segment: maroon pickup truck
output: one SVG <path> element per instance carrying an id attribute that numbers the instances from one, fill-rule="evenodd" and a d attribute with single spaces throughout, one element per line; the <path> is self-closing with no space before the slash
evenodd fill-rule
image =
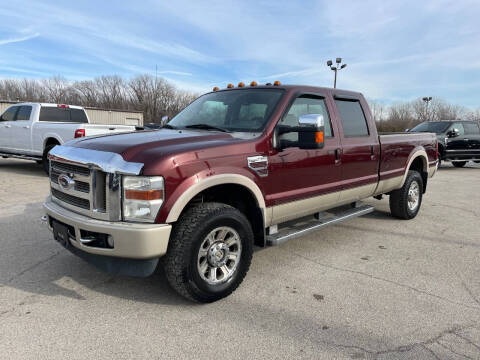
<path id="1" fill-rule="evenodd" d="M 217 89 L 200 97 L 175 117 L 161 130 L 79 139 L 53 149 L 50 154 L 51 195 L 45 201 L 46 219 L 55 239 L 75 254 L 111 273 L 144 276 L 152 274 L 160 262 L 172 287 L 186 298 L 202 302 L 211 302 L 227 296 L 240 285 L 249 268 L 255 246 L 271 246 L 329 225 L 373 211 L 373 207 L 359 203 L 361 199 L 389 195 L 391 214 L 399 219 L 413 219 L 419 211 L 428 180 L 436 171 L 438 164 L 437 138 L 433 133 L 379 134 L 366 101 L 360 93 L 308 86 L 252 85 Z"/>

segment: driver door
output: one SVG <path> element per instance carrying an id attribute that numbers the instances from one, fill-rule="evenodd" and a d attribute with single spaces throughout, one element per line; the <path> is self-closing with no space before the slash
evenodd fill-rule
<path id="1" fill-rule="evenodd" d="M 11 106 L 1 115 L 0 120 L 0 150 L 8 152 L 12 151 L 13 142 L 14 142 L 12 130 L 12 126 L 15 122 L 15 118 L 19 108 L 19 106 Z"/>
<path id="2" fill-rule="evenodd" d="M 266 183 L 266 199 L 273 203 L 272 224 L 279 223 L 318 211 L 323 207 L 327 208 L 338 202 L 341 177 L 341 168 L 339 159 L 340 153 L 340 143 L 337 128 L 332 125 L 327 97 L 322 94 L 305 94 L 297 97 L 290 106 L 287 112 L 279 122 L 280 125 L 297 126 L 300 115 L 309 114 L 318 114 L 323 115 L 325 123 L 325 146 L 321 149 L 300 149 L 295 144 L 298 139 L 298 133 L 289 133 L 279 136 L 279 141 L 283 144 L 281 150 L 275 150 L 269 158 L 271 177 Z"/>

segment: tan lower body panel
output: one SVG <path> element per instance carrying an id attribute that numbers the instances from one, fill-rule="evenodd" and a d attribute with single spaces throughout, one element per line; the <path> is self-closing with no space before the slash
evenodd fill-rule
<path id="1" fill-rule="evenodd" d="M 376 183 L 366 185 L 333 193 L 332 193 L 295 201 L 275 206 L 272 207 L 272 218 L 269 225 L 279 224 L 284 222 L 313 214 L 317 212 L 322 211 L 347 204 L 353 202 L 372 196 L 377 185 Z"/>
<path id="2" fill-rule="evenodd" d="M 377 195 L 384 194 L 391 191 L 398 189 L 402 187 L 403 175 L 401 176 L 395 177 L 380 181 L 374 195 Z"/>
<path id="3" fill-rule="evenodd" d="M 134 259 L 148 259 L 160 257 L 166 253 L 171 230 L 171 225 L 165 224 L 146 224 L 103 221 L 89 218 L 66 209 L 52 202 L 49 196 L 44 204 L 44 208 L 47 215 L 55 220 L 74 227 L 76 240 L 70 240 L 71 245 L 83 251 L 93 254 Z M 114 248 L 110 249 L 90 247 L 85 245 L 80 242 L 81 230 L 96 232 L 111 235 L 114 241 Z"/>

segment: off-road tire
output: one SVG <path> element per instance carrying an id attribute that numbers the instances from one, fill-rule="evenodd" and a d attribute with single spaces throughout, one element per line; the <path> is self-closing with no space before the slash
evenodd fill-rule
<path id="1" fill-rule="evenodd" d="M 409 170 L 404 185 L 399 189 L 393 191 L 390 195 L 389 202 L 391 214 L 395 217 L 406 220 L 413 219 L 418 213 L 420 209 L 422 201 L 423 191 L 423 181 L 422 177 L 418 171 Z M 408 205 L 409 190 L 411 185 L 415 180 L 418 184 L 419 190 L 419 195 L 418 204 L 414 210 L 410 209 Z"/>
<path id="2" fill-rule="evenodd" d="M 42 162 L 41 163 L 44 170 L 47 175 L 49 175 L 49 163 L 48 156 L 49 152 L 58 144 L 52 144 L 54 145 L 49 145 L 45 147 L 42 158 Z"/>
<path id="3" fill-rule="evenodd" d="M 460 168 L 464 167 L 467 163 L 467 161 L 455 161 L 457 162 L 452 162 L 453 166 L 459 168 Z"/>
<path id="4" fill-rule="evenodd" d="M 250 224 L 245 215 L 233 207 L 222 203 L 203 203 L 190 208 L 185 212 L 173 227 L 167 253 L 163 259 L 164 270 L 168 281 L 172 288 L 185 297 L 193 301 L 206 303 L 216 301 L 229 295 L 240 285 L 249 269 L 253 253 L 254 235 Z M 212 285 L 202 279 L 197 268 L 198 255 L 200 247 L 205 238 L 211 231 L 220 226 L 228 226 L 234 229 L 239 235 L 242 247 L 239 263 L 231 278 L 224 283 Z"/>

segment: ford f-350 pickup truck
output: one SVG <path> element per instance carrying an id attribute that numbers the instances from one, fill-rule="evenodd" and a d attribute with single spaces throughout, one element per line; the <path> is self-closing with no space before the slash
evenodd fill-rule
<path id="1" fill-rule="evenodd" d="M 88 117 L 83 107 L 71 105 L 43 103 L 18 103 L 7 108 L 0 118 L 0 156 L 7 158 L 17 158 L 36 161 L 44 166 L 44 170 L 48 173 L 48 162 L 47 155 L 54 146 L 63 144 L 75 138 L 89 136 L 122 132 L 130 132 L 135 131 L 135 126 L 90 124 Z"/>
<path id="2" fill-rule="evenodd" d="M 263 86 L 252 85 L 218 89 L 201 96 L 175 117 L 162 130 L 79 139 L 53 149 L 50 154 L 51 192 L 44 205 L 47 223 L 57 241 L 74 253 L 111 273 L 147 276 L 153 273 L 160 259 L 170 285 L 183 296 L 199 302 L 211 302 L 227 296 L 239 286 L 249 269 L 254 246 L 275 245 L 325 226 L 373 211 L 373 206 L 359 204 L 360 199 L 389 195 L 391 214 L 401 219 L 413 219 L 419 211 L 428 180 L 438 170 L 437 136 L 429 133 L 408 133 L 379 135 L 367 103 L 360 93 L 334 89 L 304 86 L 283 86 L 277 83 Z"/>

